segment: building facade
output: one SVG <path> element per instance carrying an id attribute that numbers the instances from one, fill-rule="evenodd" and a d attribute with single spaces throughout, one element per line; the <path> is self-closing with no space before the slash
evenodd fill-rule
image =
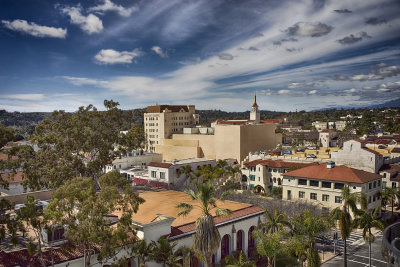
<path id="1" fill-rule="evenodd" d="M 136 167 L 145 168 L 146 168 L 149 163 L 152 162 L 161 162 L 162 160 L 162 155 L 160 154 L 148 152 L 136 151 L 131 151 L 133 152 L 129 152 L 125 155 L 115 159 L 112 163 L 105 166 L 104 171 L 105 173 L 116 170 L 118 171 Z"/>
<path id="2" fill-rule="evenodd" d="M 371 149 L 367 148 L 365 143 L 361 140 L 350 140 L 343 143 L 343 148 L 335 152 L 331 152 L 331 159 L 338 165 L 345 165 L 354 168 L 374 173 L 378 173 L 383 164 L 383 156 L 379 153 Z"/>
<path id="3" fill-rule="evenodd" d="M 183 133 L 183 128 L 192 127 L 199 123 L 199 118 L 198 114 L 195 114 L 195 105 L 158 105 L 156 106 L 148 106 L 144 115 L 144 127 L 146 139 L 146 147 L 147 151 L 154 152 L 155 150 L 155 145 L 159 145 L 163 144 L 163 140 L 172 137 L 172 134 L 179 133 Z"/>
<path id="4" fill-rule="evenodd" d="M 315 164 L 296 170 L 289 172 L 283 174 L 283 200 L 303 200 L 313 202 L 327 208 L 332 209 L 342 205 L 341 189 L 347 184 L 352 192 L 361 192 L 365 194 L 367 198 L 369 210 L 373 210 L 381 204 L 381 201 L 379 193 L 382 188 L 382 177 L 378 174 L 364 171 L 344 166 L 336 166 L 332 163 L 326 164 Z"/>

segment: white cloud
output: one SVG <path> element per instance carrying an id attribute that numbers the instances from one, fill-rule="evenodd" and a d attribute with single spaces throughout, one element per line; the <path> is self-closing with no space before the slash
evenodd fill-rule
<path id="1" fill-rule="evenodd" d="M 66 76 L 62 76 L 62 78 L 63 78 L 72 84 L 77 86 L 88 85 L 103 86 L 107 84 L 107 81 L 97 80 L 98 79 L 93 79 L 82 77 L 76 77 Z"/>
<path id="2" fill-rule="evenodd" d="M 6 95 L 0 95 L 4 98 L 19 100 L 40 100 L 44 98 L 44 95 L 42 94 L 10 94 Z"/>
<path id="3" fill-rule="evenodd" d="M 163 58 L 167 58 L 168 56 L 162 49 L 162 48 L 158 46 L 154 46 L 150 49 L 153 51 L 161 57 Z"/>
<path id="4" fill-rule="evenodd" d="M 134 6 L 132 7 L 126 8 L 120 5 L 117 5 L 109 0 L 104 0 L 102 4 L 98 5 L 95 6 L 88 9 L 89 11 L 101 13 L 108 11 L 115 11 L 120 15 L 126 17 L 130 16 L 132 12 L 136 11 L 139 9 L 138 8 Z"/>
<path id="5" fill-rule="evenodd" d="M 86 16 L 81 13 L 82 9 L 80 6 L 76 6 L 78 7 L 65 7 L 60 10 L 65 14 L 67 14 L 70 18 L 71 23 L 78 25 L 79 25 L 82 30 L 89 34 L 98 33 L 102 31 L 103 30 L 103 26 L 102 22 L 96 15 L 90 14 Z"/>
<path id="6" fill-rule="evenodd" d="M 283 95 L 284 94 L 288 94 L 292 91 L 289 90 L 283 89 L 281 90 L 280 91 L 279 89 L 278 94 Z"/>
<path id="7" fill-rule="evenodd" d="M 317 93 L 317 90 L 312 90 L 308 92 L 309 95 L 313 95 Z"/>
<path id="8" fill-rule="evenodd" d="M 288 85 L 288 88 L 295 88 L 310 87 L 314 86 L 314 83 L 312 82 L 306 82 L 304 83 L 292 83 Z"/>
<path id="9" fill-rule="evenodd" d="M 139 49 L 135 49 L 132 51 L 121 51 L 121 52 L 111 49 L 102 49 L 99 53 L 95 55 L 95 59 L 97 63 L 102 64 L 115 64 L 128 63 L 132 63 L 133 59 L 137 57 L 142 55 L 142 53 Z"/>
<path id="10" fill-rule="evenodd" d="M 220 55 L 219 53 L 219 58 L 222 60 L 233 60 L 233 58 L 234 58 L 232 54 L 226 53 L 221 53 Z"/>
<path id="11" fill-rule="evenodd" d="M 67 34 L 67 29 L 44 26 L 42 26 L 38 25 L 33 22 L 28 22 L 25 20 L 18 20 L 20 19 L 12 21 L 2 20 L 2 22 L 6 28 L 10 29 L 11 30 L 23 32 L 37 37 L 46 37 L 61 38 L 65 38 Z"/>

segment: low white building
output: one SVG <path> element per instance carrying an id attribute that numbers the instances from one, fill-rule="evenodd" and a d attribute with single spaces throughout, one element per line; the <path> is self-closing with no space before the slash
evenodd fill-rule
<path id="1" fill-rule="evenodd" d="M 379 174 L 382 175 L 383 179 L 383 188 L 399 188 L 400 186 L 400 164 L 385 164 L 379 169 Z"/>
<path id="2" fill-rule="evenodd" d="M 330 147 L 336 147 L 338 143 L 337 144 L 338 139 L 338 135 L 336 131 L 334 130 L 330 130 L 326 129 L 319 132 L 319 142 L 321 147 L 329 148 Z"/>
<path id="3" fill-rule="evenodd" d="M 350 140 L 343 143 L 343 148 L 337 151 L 331 153 L 331 159 L 338 165 L 344 165 L 369 172 L 377 173 L 384 163 L 383 156 L 379 153 L 371 149 L 367 148 L 365 143 L 361 140 Z"/>
<path id="4" fill-rule="evenodd" d="M 345 185 L 349 186 L 351 192 L 361 192 L 366 195 L 368 202 L 368 209 L 373 210 L 381 204 L 381 200 L 379 194 L 382 187 L 382 177 L 378 174 L 365 171 L 344 166 L 335 166 L 333 162 L 326 164 L 315 164 L 283 174 L 284 179 L 282 184 L 283 190 L 283 200 L 304 200 L 314 202 L 319 204 L 326 208 L 336 208 L 342 204 L 341 190 Z"/>
<path id="5" fill-rule="evenodd" d="M 194 171 L 205 165 L 214 166 L 216 165 L 216 160 L 212 160 L 204 158 L 190 158 L 192 159 L 177 160 L 169 162 L 152 162 L 148 164 L 148 179 L 152 181 L 156 181 L 168 184 L 172 184 L 176 183 L 181 175 L 180 168 L 186 166 L 190 166 L 193 171 Z"/>
<path id="6" fill-rule="evenodd" d="M 112 163 L 105 166 L 104 171 L 106 173 L 111 171 L 131 168 L 136 167 L 146 168 L 149 163 L 152 162 L 161 162 L 162 160 L 162 156 L 161 154 L 139 151 L 132 151 L 130 152 L 129 152 L 125 155 L 115 159 Z"/>

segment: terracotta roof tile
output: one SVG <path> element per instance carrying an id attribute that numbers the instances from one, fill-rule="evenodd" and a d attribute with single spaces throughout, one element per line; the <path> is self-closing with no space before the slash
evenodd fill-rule
<path id="1" fill-rule="evenodd" d="M 374 154 L 377 155 L 382 155 L 380 153 L 374 150 L 364 147 L 362 149 L 369 152 Z"/>
<path id="2" fill-rule="evenodd" d="M 400 165 L 398 164 L 385 164 L 379 169 L 380 173 L 382 171 L 390 173 L 400 172 Z"/>
<path id="3" fill-rule="evenodd" d="M 314 179 L 336 181 L 352 183 L 365 183 L 377 179 L 381 178 L 381 175 L 360 170 L 352 168 L 345 166 L 335 166 L 334 168 L 328 169 L 325 164 L 315 165 L 314 164 L 309 166 L 296 170 L 283 174 L 283 176 L 289 176 Z"/>
<path id="4" fill-rule="evenodd" d="M 12 174 L 13 173 L 1 173 L 1 175 L 2 179 L 7 181 L 12 184 L 13 183 L 22 183 L 23 179 L 23 172 L 21 171 L 19 171 L 15 173 L 13 177 Z"/>
<path id="5" fill-rule="evenodd" d="M 272 160 L 269 159 L 265 160 L 255 160 L 244 164 L 248 167 L 254 167 L 258 165 L 266 166 L 270 167 L 281 168 L 300 167 L 305 167 L 310 165 L 312 163 L 304 163 L 290 162 L 279 160 Z"/>
<path id="6" fill-rule="evenodd" d="M 149 166 L 156 167 L 164 168 L 168 168 L 173 165 L 171 163 L 155 162 L 151 162 L 147 165 Z"/>
<path id="7" fill-rule="evenodd" d="M 188 106 L 184 105 L 158 105 L 156 106 L 148 106 L 146 109 L 146 113 L 160 113 L 167 109 L 171 111 L 172 112 L 179 112 L 183 109 L 186 113 L 187 112 L 189 111 Z"/>
<path id="8" fill-rule="evenodd" d="M 391 150 L 391 153 L 400 153 L 400 147 L 395 147 L 395 148 Z"/>
<path id="9" fill-rule="evenodd" d="M 251 206 L 232 212 L 229 216 L 223 217 L 215 217 L 214 215 L 214 221 L 217 226 L 222 223 L 230 220 L 237 219 L 238 219 L 247 215 L 255 214 L 260 212 L 264 212 L 264 209 L 260 207 L 256 206 Z M 193 231 L 196 229 L 195 222 L 194 222 L 186 224 L 175 227 L 171 227 L 171 233 L 170 237 L 174 237 L 175 236 Z"/>

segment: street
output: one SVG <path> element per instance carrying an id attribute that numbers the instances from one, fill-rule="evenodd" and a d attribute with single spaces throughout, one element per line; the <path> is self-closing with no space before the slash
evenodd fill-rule
<path id="1" fill-rule="evenodd" d="M 368 248 L 368 244 L 362 241 L 362 235 L 357 233 L 352 233 L 347 243 L 348 244 L 347 251 L 347 259 L 348 267 L 353 267 L 368 266 L 369 261 Z M 379 267 L 383 267 L 388 266 L 381 254 L 382 233 L 380 231 L 376 236 L 375 242 L 372 245 L 372 266 Z M 340 240 L 337 247 L 341 254 L 321 265 L 325 267 L 343 266 L 343 242 Z"/>

